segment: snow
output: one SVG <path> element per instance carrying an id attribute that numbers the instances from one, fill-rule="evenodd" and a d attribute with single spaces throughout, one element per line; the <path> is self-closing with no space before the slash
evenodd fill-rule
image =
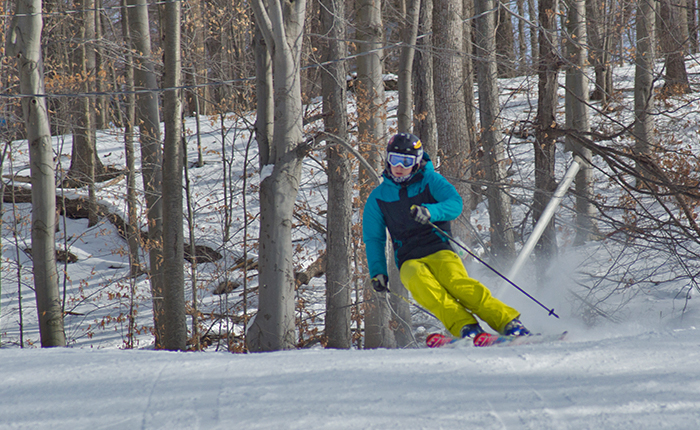
<path id="1" fill-rule="evenodd" d="M 264 166 L 263 166 L 260 173 L 259 182 L 263 182 L 266 178 L 272 175 L 274 171 L 274 165 L 266 165 Z"/>
<path id="2" fill-rule="evenodd" d="M 28 429 L 193 428 L 200 429 L 447 429 L 468 428 L 491 429 L 697 429 L 700 422 L 700 334 L 695 328 L 644 332 L 587 340 L 574 332 L 567 341 L 547 344 L 488 348 L 377 350 L 335 350 L 313 349 L 247 355 L 216 352 L 162 352 L 129 350 L 53 349 L 0 349 L 0 429 Z"/>
<path id="3" fill-rule="evenodd" d="M 524 273 L 513 280 L 560 316 L 558 320 L 475 261 L 467 261 L 468 271 L 491 287 L 494 294 L 522 312 L 524 321 L 531 330 L 547 334 L 569 331 L 566 340 L 544 344 L 482 348 L 419 348 L 426 333 L 441 329 L 435 321 L 412 306 L 416 345 L 411 349 L 327 350 L 320 347 L 258 354 L 231 354 L 222 343 L 214 343 L 204 352 L 152 351 L 150 291 L 144 276 L 130 283 L 124 242 L 106 220 L 88 229 L 86 220 L 61 219 L 56 241 L 78 256 L 78 263 L 60 267 L 61 294 L 65 291 L 67 348 L 40 349 L 30 259 L 23 250 L 29 247 L 30 204 L 4 205 L 2 232 L 2 283 L 0 317 L 0 429 L 226 429 L 553 429 L 700 429 L 700 315 L 691 293 L 698 291 L 693 276 L 697 262 L 609 239 L 572 247 L 573 201 L 569 194 L 557 214 L 561 254 L 543 283 Z M 202 311 L 242 313 L 239 290 L 223 298 L 210 293 L 221 280 L 242 281 L 242 274 L 228 270 L 241 255 L 245 240 L 258 237 L 255 221 L 242 228 L 244 198 L 250 213 L 256 214 L 257 186 L 270 170 L 256 174 L 258 162 L 248 129 L 232 116 L 226 119 L 226 137 L 221 137 L 217 119 L 202 125 L 205 167 L 189 169 L 193 190 L 196 244 L 211 246 L 223 255 L 222 261 L 198 265 L 199 298 Z M 325 176 L 312 156 L 305 161 L 298 202 L 310 220 L 325 224 L 320 214 L 325 204 Z M 530 107 L 537 82 L 527 79 L 504 86 L 529 89 L 506 95 L 504 117 L 517 122 Z M 513 139 L 509 149 L 514 183 L 532 183 L 531 142 Z M 296 266 L 304 267 L 313 262 L 324 241 L 312 228 L 295 228 Z M 322 330 L 324 279 L 315 279 L 299 290 L 307 304 L 306 322 Z M 99 133 L 98 151 L 105 164 L 125 165 L 120 133 Z M 124 181 L 98 185 L 100 201 L 124 217 Z M 26 142 L 15 142 L 4 173 L 28 174 Z M 127 324 L 123 318 L 132 288 L 138 313 L 134 349 L 126 349 Z M 230 241 L 223 245 L 225 215 L 221 186 L 223 174 L 232 182 L 229 197 Z M 527 185 L 512 189 L 517 198 L 512 211 L 520 223 L 530 207 L 516 202 L 531 200 Z M 474 226 L 484 233 L 488 228 L 487 211 L 482 203 L 471 215 Z M 54 138 L 60 164 L 68 167 L 69 137 Z M 613 200 L 616 187 L 597 172 L 596 191 Z M 560 178 L 570 162 L 570 155 L 558 150 L 557 171 Z M 693 143 L 694 127 L 684 127 L 676 138 Z M 196 138 L 189 139 L 189 160 L 196 160 Z M 222 166 L 222 146 L 234 164 Z M 84 190 L 67 190 L 66 197 L 82 195 Z M 628 284 L 604 283 L 615 278 L 630 280 Z M 243 327 L 234 326 L 230 332 L 240 336 Z M 697 249 L 697 244 L 683 243 L 684 249 Z M 683 115 L 698 114 L 688 105 Z M 211 329 L 227 332 L 222 322 Z M 187 272 L 188 296 L 191 300 L 191 281 Z M 247 258 L 254 258 L 255 248 L 251 246 Z M 190 118 L 185 128 L 197 129 Z M 634 76 L 628 67 L 622 77 Z M 253 275 L 249 288 L 257 286 Z"/>

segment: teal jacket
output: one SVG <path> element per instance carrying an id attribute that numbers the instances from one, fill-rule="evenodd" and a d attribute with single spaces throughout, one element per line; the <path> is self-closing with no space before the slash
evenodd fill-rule
<path id="1" fill-rule="evenodd" d="M 463 202 L 461 197 L 453 186 L 443 176 L 436 172 L 429 156 L 424 153 L 420 168 L 411 179 L 404 183 L 395 183 L 385 169 L 382 183 L 371 192 L 365 206 L 363 216 L 363 239 L 366 249 L 366 257 L 371 278 L 379 274 L 388 275 L 385 250 L 387 228 L 392 240 L 395 262 L 398 268 L 407 260 L 425 257 L 438 251 L 451 248 L 447 238 L 430 226 L 421 224 L 413 220 L 410 215 L 410 207 L 415 204 L 427 207 L 431 215 L 431 222 L 449 234 L 450 230 L 450 221 L 458 217 L 462 212 Z"/>

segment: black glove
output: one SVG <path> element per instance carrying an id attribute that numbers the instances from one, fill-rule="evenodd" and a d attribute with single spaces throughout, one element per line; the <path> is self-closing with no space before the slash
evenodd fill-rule
<path id="1" fill-rule="evenodd" d="M 371 279 L 372 286 L 375 291 L 379 293 L 382 292 L 387 292 L 388 290 L 388 279 L 387 275 L 383 274 L 378 274 L 380 275 L 377 275 Z"/>
<path id="2" fill-rule="evenodd" d="M 430 213 L 427 208 L 423 206 L 413 205 L 410 209 L 411 217 L 416 221 L 422 224 L 427 224 L 430 220 Z"/>

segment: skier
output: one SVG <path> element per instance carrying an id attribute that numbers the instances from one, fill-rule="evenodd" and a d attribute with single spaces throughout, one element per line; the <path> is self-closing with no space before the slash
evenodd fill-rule
<path id="1" fill-rule="evenodd" d="M 386 232 L 387 228 L 392 240 L 395 262 L 400 270 L 400 279 L 418 303 L 436 316 L 454 337 L 475 337 L 484 331 L 475 317 L 478 317 L 498 333 L 518 336 L 531 335 L 530 331 L 519 321 L 520 313 L 492 296 L 490 291 L 479 281 L 469 277 L 460 257 L 453 251 L 448 239 L 427 223 L 431 222 L 449 234 L 451 221 L 461 214 L 463 202 L 455 187 L 436 171 L 430 158 L 423 150 L 420 138 L 408 133 L 398 133 L 390 139 L 387 148 L 387 159 L 382 183 L 372 191 L 365 205 L 363 217 L 363 238 L 372 285 L 376 292 L 388 292 L 387 260 L 385 254 Z"/>

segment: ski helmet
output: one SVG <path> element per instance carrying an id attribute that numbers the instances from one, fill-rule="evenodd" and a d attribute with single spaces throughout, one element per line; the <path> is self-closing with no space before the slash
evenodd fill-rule
<path id="1" fill-rule="evenodd" d="M 398 133 L 391 138 L 387 146 L 387 164 L 396 166 L 400 164 L 406 168 L 408 168 L 419 165 L 423 155 L 422 143 L 418 137 L 409 133 Z"/>

